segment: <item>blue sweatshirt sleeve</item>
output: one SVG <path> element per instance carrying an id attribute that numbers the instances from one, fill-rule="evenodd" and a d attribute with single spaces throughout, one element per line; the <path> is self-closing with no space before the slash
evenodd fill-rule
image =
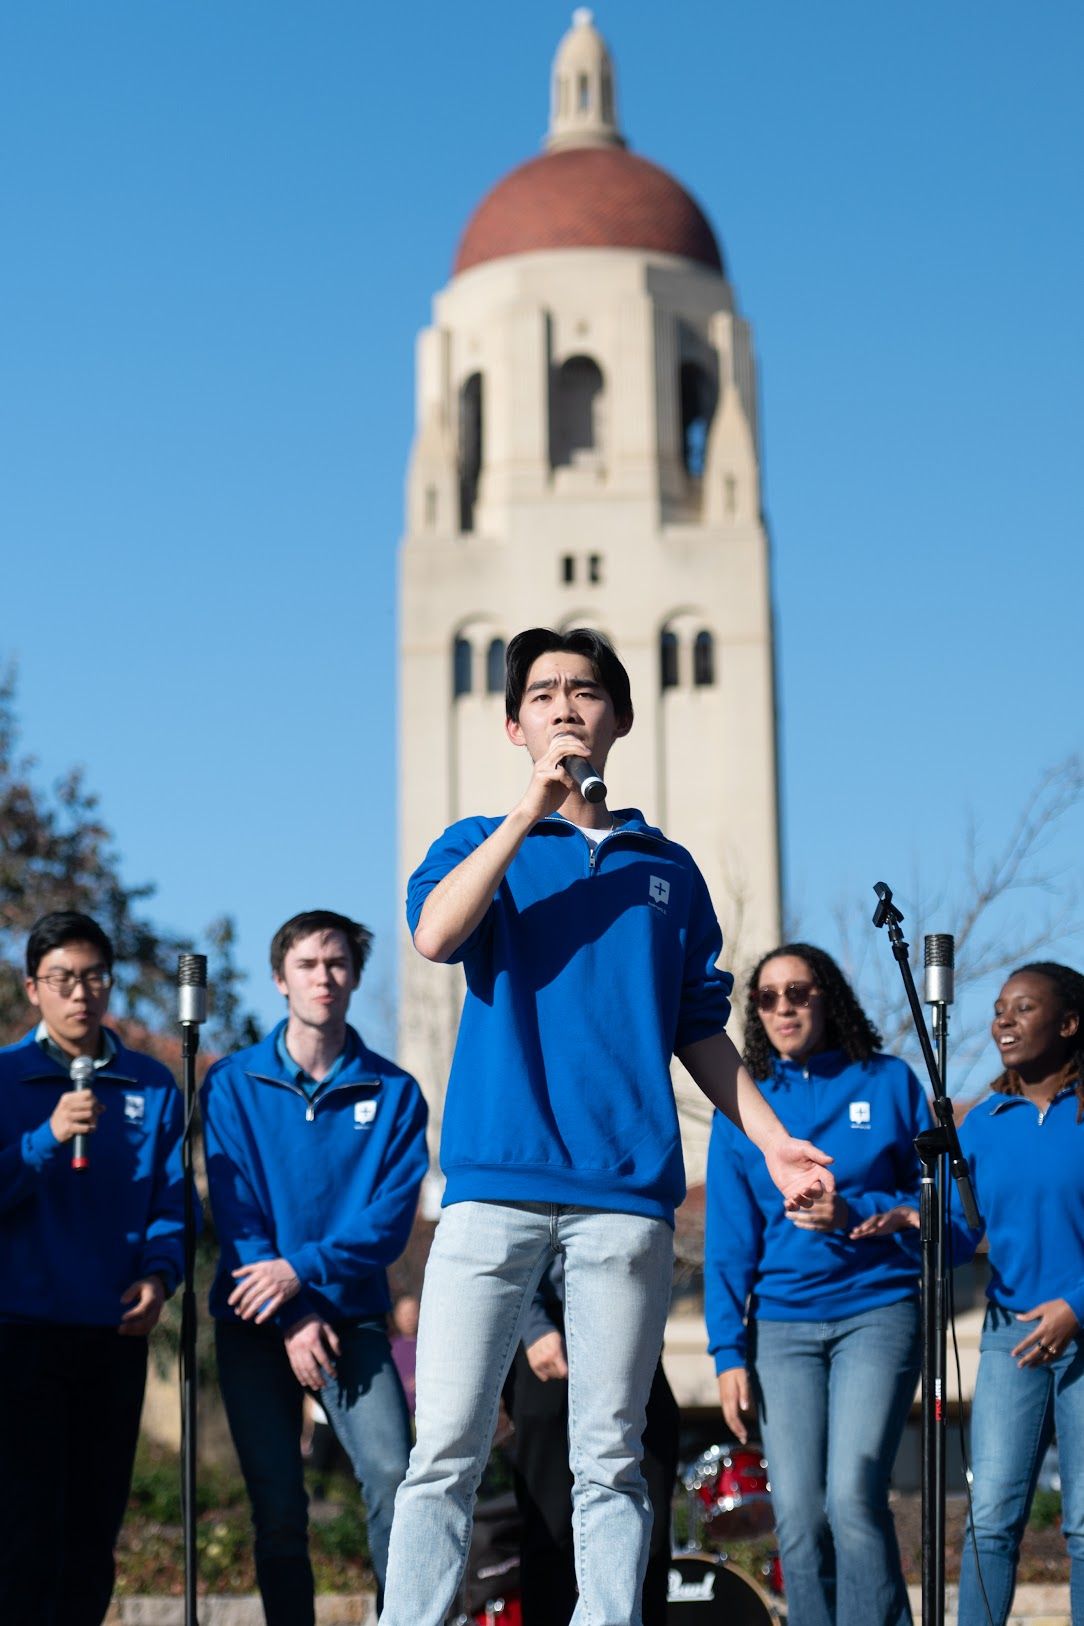
<path id="1" fill-rule="evenodd" d="M 746 1316 L 748 1300 L 758 1273 L 765 1221 L 750 1185 L 742 1158 L 739 1133 L 718 1110 L 713 1118 L 708 1158 L 705 1197 L 705 1314 L 709 1344 L 717 1373 L 746 1364 Z"/>
<path id="2" fill-rule="evenodd" d="M 692 867 L 692 885 L 685 951 L 681 1000 L 674 1046 L 677 1052 L 694 1043 L 724 1031 L 730 1014 L 730 996 L 733 986 L 733 976 L 717 964 L 723 945 L 721 931 L 702 875 L 694 863 Z"/>
<path id="3" fill-rule="evenodd" d="M 897 1136 L 893 1152 L 897 1176 L 896 1186 L 886 1190 L 867 1189 L 860 1193 L 848 1196 L 847 1229 L 896 1206 L 918 1206 L 921 1169 L 914 1143 L 919 1133 L 933 1126 L 932 1115 L 924 1092 L 912 1069 L 898 1063 L 902 1067 L 904 1101 L 900 1112 Z"/>
<path id="4" fill-rule="evenodd" d="M 209 1195 L 215 1226 L 220 1239 L 232 1247 L 241 1266 L 281 1257 L 267 1219 L 251 1187 L 236 1108 L 236 1101 L 227 1076 L 212 1068 L 202 1088 L 201 1106 Z M 303 1279 L 301 1290 L 270 1318 L 282 1333 L 310 1314 L 319 1313 L 315 1301 L 305 1291 Z"/>
<path id="5" fill-rule="evenodd" d="M 317 1288 L 331 1287 L 340 1282 L 387 1267 L 403 1252 L 411 1229 L 421 1183 L 429 1167 L 425 1134 L 427 1111 L 419 1086 L 412 1080 L 400 1103 L 394 1130 L 389 1139 L 379 1179 L 367 1204 L 351 1213 L 349 1228 L 337 1235 L 301 1244 L 288 1255 L 289 1262 L 302 1282 Z"/>
<path id="6" fill-rule="evenodd" d="M 472 817 L 452 825 L 434 842 L 408 882 L 406 908 L 408 926 L 413 939 L 426 899 L 436 885 L 481 845 L 491 832 L 485 821 Z M 459 963 L 478 948 L 490 935 L 493 911 L 489 909 L 474 930 L 448 958 L 447 963 Z"/>
<path id="7" fill-rule="evenodd" d="M 43 1172 L 55 1162 L 61 1145 L 54 1136 L 48 1118 L 36 1130 L 24 1132 L 19 1138 L 0 1148 L 0 1214 L 10 1212 L 30 1196 Z"/>
<path id="8" fill-rule="evenodd" d="M 175 1290 L 184 1270 L 184 1182 L 182 1161 L 183 1097 L 171 1080 L 156 1139 L 153 1186 L 141 1256 L 140 1275 L 160 1274 L 165 1284 L 167 1296 Z"/>

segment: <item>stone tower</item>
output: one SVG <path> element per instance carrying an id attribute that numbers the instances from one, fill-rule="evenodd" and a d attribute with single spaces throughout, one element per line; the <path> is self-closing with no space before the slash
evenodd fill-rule
<path id="1" fill-rule="evenodd" d="M 435 298 L 432 324 L 418 336 L 416 426 L 408 473 L 406 530 L 401 555 L 400 867 L 402 885 L 443 825 L 468 814 L 505 812 L 525 788 L 529 764 L 503 730 L 503 658 L 507 638 L 527 625 L 594 625 L 612 637 L 630 673 L 637 722 L 614 751 L 607 774 L 612 808 L 634 805 L 694 852 L 705 874 L 726 934 L 725 965 L 745 965 L 779 939 L 779 876 L 772 620 L 768 543 L 762 514 L 753 351 L 712 228 L 694 200 L 670 174 L 629 151 L 619 127 L 613 60 L 588 11 L 580 10 L 555 55 L 546 150 L 502 178 L 480 202 L 462 233 L 449 284 Z M 462 989 L 461 973 L 428 964 L 404 943 L 399 1054 L 426 1087 L 436 1131 Z M 707 1111 L 698 1092 L 675 1065 L 690 1179 L 701 1177 Z"/>

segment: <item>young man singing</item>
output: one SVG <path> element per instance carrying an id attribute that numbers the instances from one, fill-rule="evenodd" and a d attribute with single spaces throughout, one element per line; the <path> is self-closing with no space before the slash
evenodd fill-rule
<path id="1" fill-rule="evenodd" d="M 454 1595 L 467 1551 L 473 1497 L 492 1436 L 500 1390 L 519 1337 L 524 1311 L 548 1262 L 563 1258 L 575 1549 L 580 1593 L 575 1626 L 638 1626 L 650 1513 L 640 1466 L 646 1399 L 660 1351 L 670 1292 L 674 1208 L 684 1195 L 684 1172 L 669 1064 L 677 1053 L 705 1094 L 760 1146 L 787 1207 L 803 1206 L 832 1185 L 823 1153 L 788 1136 L 746 1073 L 725 1031 L 732 978 L 716 966 L 722 939 L 704 881 L 689 854 L 633 812 L 583 800 L 565 760 L 583 757 L 602 774 L 611 747 L 633 724 L 628 676 L 609 642 L 593 631 L 534 628 L 513 638 L 507 653 L 506 732 L 534 764 L 526 791 L 507 816 L 466 818 L 441 835 L 409 882 L 407 913 L 416 948 L 431 961 L 464 963 L 467 991 L 446 1102 L 442 1144 L 445 1205 L 425 1278 L 418 1349 L 416 1447 L 396 1503 L 383 1626 L 440 1626 Z"/>

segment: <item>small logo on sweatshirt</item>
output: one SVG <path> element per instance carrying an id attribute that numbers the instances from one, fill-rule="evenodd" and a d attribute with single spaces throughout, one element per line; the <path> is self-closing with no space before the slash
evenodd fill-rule
<path id="1" fill-rule="evenodd" d="M 870 1103 L 866 1101 L 852 1101 L 849 1106 L 850 1123 L 853 1128 L 871 1128 L 871 1112 Z"/>
<path id="2" fill-rule="evenodd" d="M 670 883 L 661 877 L 651 875 L 649 879 L 649 896 L 652 903 L 661 910 L 667 909 L 670 892 Z"/>
<path id="3" fill-rule="evenodd" d="M 371 1125 L 375 1118 L 377 1109 L 377 1102 L 371 1099 L 356 1102 L 354 1106 L 354 1122 L 355 1128 L 360 1129 Z"/>
<path id="4" fill-rule="evenodd" d="M 143 1096 L 126 1093 L 124 1099 L 124 1112 L 127 1122 L 140 1123 L 144 1120 L 145 1100 Z"/>

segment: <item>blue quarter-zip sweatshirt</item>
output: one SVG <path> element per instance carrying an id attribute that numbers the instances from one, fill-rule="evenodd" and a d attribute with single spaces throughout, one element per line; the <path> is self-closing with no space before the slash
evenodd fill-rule
<path id="1" fill-rule="evenodd" d="M 846 1232 L 867 1218 L 901 1203 L 916 1203 L 920 1172 L 913 1140 L 932 1121 L 928 1105 L 914 1073 L 898 1058 L 877 1054 L 864 1064 L 852 1062 L 839 1050 L 814 1054 L 803 1066 L 780 1059 L 760 1088 L 789 1133 L 810 1140 L 832 1157 L 837 1190 L 848 1203 L 846 1230 L 829 1233 L 799 1229 L 787 1216 L 761 1154 L 717 1111 L 714 1116 L 708 1157 L 705 1252 L 705 1316 L 717 1373 L 744 1364 L 746 1357 L 746 1318 L 788 1321 L 839 1319 L 906 1298 L 916 1290 L 918 1251 L 916 1234 L 851 1241 Z"/>
<path id="2" fill-rule="evenodd" d="M 403 1250 L 412 1224 L 420 1184 L 428 1168 L 425 1104 L 416 1081 L 396 1065 L 367 1049 L 353 1029 L 347 1028 L 347 1052 L 325 1084 L 303 1088 L 296 1068 L 284 1064 L 279 1044 L 285 1021 L 260 1043 L 218 1062 L 210 1070 L 200 1093 L 210 1197 L 221 1250 L 209 1310 L 216 1319 L 236 1318 L 227 1301 L 236 1283 L 230 1273 L 241 1265 L 278 1257 L 287 1258 L 303 1286 L 273 1318 L 282 1331 L 312 1312 L 337 1325 L 381 1314 L 391 1306 L 385 1270 Z"/>
<path id="3" fill-rule="evenodd" d="M 617 827 L 593 846 L 574 824 L 555 814 L 534 825 L 512 861 L 483 920 L 452 958 L 464 962 L 467 990 L 447 1092 L 441 1152 L 446 1204 L 467 1200 L 529 1201 L 588 1206 L 661 1218 L 670 1223 L 686 1188 L 670 1068 L 673 1052 L 726 1028 L 732 977 L 716 966 L 723 942 L 705 883 L 689 853 L 629 811 L 616 814 Z M 407 918 L 413 933 L 430 890 L 499 827 L 501 818 L 476 816 L 453 825 L 436 841 L 408 884 Z"/>
<path id="4" fill-rule="evenodd" d="M 113 1031 L 114 1054 L 95 1071 L 91 1087 L 105 1109 L 89 1142 L 89 1168 L 73 1172 L 71 1143 L 58 1143 L 48 1122 L 61 1095 L 72 1089 L 69 1074 L 38 1042 L 33 1031 L 18 1043 L 0 1050 L 0 1321 L 116 1327 L 125 1311 L 119 1296 L 137 1279 L 158 1273 L 171 1293 L 183 1272 L 182 1097 L 169 1071 L 156 1060 L 125 1047 Z"/>
<path id="5" fill-rule="evenodd" d="M 1045 1300 L 1064 1298 L 1084 1325 L 1084 1123 L 1078 1123 L 1075 1088 L 1062 1090 L 1044 1113 L 1025 1097 L 993 1094 L 970 1110 L 959 1128 L 960 1145 L 968 1163 L 983 1230 L 971 1231 L 964 1220 L 956 1188 L 952 1183 L 951 1237 L 952 1262 L 958 1265 L 971 1257 L 985 1232 L 991 1273 L 986 1293 L 991 1302 L 1012 1313 L 1026 1312 Z"/>

